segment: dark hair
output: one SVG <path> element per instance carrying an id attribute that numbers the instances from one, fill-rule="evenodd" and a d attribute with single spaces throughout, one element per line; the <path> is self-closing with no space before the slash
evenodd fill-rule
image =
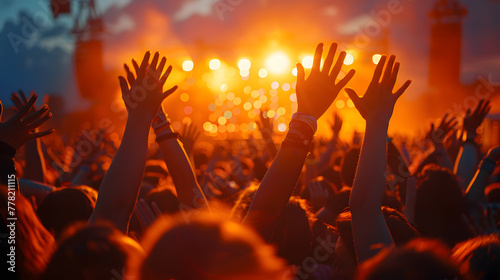
<path id="1" fill-rule="evenodd" d="M 309 255 L 313 241 L 311 227 L 313 220 L 313 214 L 310 210 L 305 200 L 297 197 L 291 197 L 289 201 L 278 218 L 272 235 L 269 241 L 277 246 L 277 255 L 287 260 L 289 264 L 300 265 L 305 258 Z"/>
<path id="2" fill-rule="evenodd" d="M 148 192 L 144 200 L 150 204 L 155 201 L 162 213 L 174 214 L 179 212 L 179 202 L 177 197 L 174 193 L 171 188 L 167 187 L 159 187 L 161 188 L 156 188 Z"/>
<path id="3" fill-rule="evenodd" d="M 417 239 L 412 241 L 406 246 L 399 248 L 392 248 L 381 251 L 378 255 L 364 263 L 360 268 L 360 274 L 358 279 L 371 280 L 402 280 L 406 279 L 411 280 L 424 280 L 433 279 L 437 280 L 450 279 L 467 279 L 461 275 L 457 267 L 451 261 L 449 257 L 449 250 L 439 242 L 434 240 Z"/>
<path id="4" fill-rule="evenodd" d="M 189 222 L 185 221 L 183 216 L 179 214 L 173 217 L 160 217 L 147 231 L 142 240 L 142 244 L 147 256 L 141 267 L 141 279 L 147 280 L 166 279 L 212 279 L 216 276 L 225 279 L 239 279 L 243 276 L 255 276 L 247 279 L 280 279 L 284 266 L 284 262 L 274 256 L 274 250 L 263 242 L 259 235 L 250 229 L 240 224 L 206 213 L 196 214 L 189 215 Z"/>
<path id="5" fill-rule="evenodd" d="M 49 193 L 40 204 L 37 210 L 37 214 L 45 227 L 50 231 L 53 232 L 56 239 L 64 229 L 75 222 L 87 222 L 91 215 L 94 209 L 94 203 L 85 192 L 77 188 L 70 188 L 68 187 L 55 190 Z"/>
<path id="6" fill-rule="evenodd" d="M 433 164 L 425 166 L 420 176 L 416 194 L 415 215 L 415 224 L 417 228 L 422 235 L 427 237 L 440 239 L 451 247 L 457 243 L 468 239 L 471 235 L 467 227 L 463 221 L 462 216 L 465 212 L 465 202 L 459 185 L 454 175 L 448 169 Z"/>
<path id="7" fill-rule="evenodd" d="M 77 224 L 69 228 L 62 234 L 61 241 L 48 266 L 41 279 L 44 280 L 64 280 L 68 279 L 79 280 L 93 279 L 100 280 L 107 280 L 116 278 L 116 275 L 124 276 L 135 273 L 130 266 L 134 258 L 138 258 L 143 255 L 143 251 L 137 243 L 109 225 L 104 223 L 89 225 L 83 224 Z"/>
<path id="8" fill-rule="evenodd" d="M 41 223 L 28 200 L 19 192 L 15 191 L 15 216 L 17 219 L 15 222 L 15 255 L 15 262 L 18 279 L 28 279 L 26 280 L 36 279 L 44 270 L 49 262 L 50 257 L 55 249 L 55 242 L 53 237 L 45 228 Z M 13 197 L 5 185 L 0 185 L 0 212 L 1 216 L 0 223 L 0 232 L 9 234 L 10 228 L 6 227 L 12 221 L 7 221 L 8 213 L 8 205 L 8 197 Z M 10 251 L 10 246 L 6 237 L 0 244 L 0 248 L 5 257 Z M 7 261 L 3 262 L 0 268 L 4 269 L 2 274 L 11 273 L 7 271 L 9 256 Z"/>
<path id="9" fill-rule="evenodd" d="M 479 236 L 457 245 L 453 250 L 452 258 L 455 260 L 459 267 L 461 272 L 466 272 L 475 279 L 500 279 L 500 237 L 496 234 L 492 234 L 487 236 Z"/>
<path id="10" fill-rule="evenodd" d="M 357 165 L 360 153 L 360 149 L 358 148 L 351 148 L 351 149 L 347 151 L 343 158 L 341 166 L 341 177 L 343 184 L 352 187 L 356 173 Z"/>
<path id="11" fill-rule="evenodd" d="M 383 206 L 382 209 L 387 226 L 391 234 L 393 240 L 396 246 L 402 246 L 404 245 L 413 239 L 419 237 L 418 232 L 412 227 L 403 214 L 394 209 Z M 352 255 L 356 260 L 356 256 L 352 232 L 352 219 L 351 212 L 348 210 L 340 214 L 337 218 L 337 229 L 342 242 Z"/>

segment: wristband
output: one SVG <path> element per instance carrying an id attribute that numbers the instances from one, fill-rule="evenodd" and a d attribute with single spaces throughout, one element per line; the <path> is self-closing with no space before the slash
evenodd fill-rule
<path id="1" fill-rule="evenodd" d="M 170 133 L 169 133 L 162 135 L 160 135 L 156 137 L 156 142 L 159 143 L 163 141 L 164 140 L 172 138 L 176 138 L 180 140 L 181 138 L 179 134 L 180 133 L 174 132 Z"/>
<path id="2" fill-rule="evenodd" d="M 314 132 L 317 130 L 317 123 L 316 119 L 312 116 L 308 114 L 300 113 L 294 113 L 292 117 L 292 121 L 299 121 L 309 125 Z"/>

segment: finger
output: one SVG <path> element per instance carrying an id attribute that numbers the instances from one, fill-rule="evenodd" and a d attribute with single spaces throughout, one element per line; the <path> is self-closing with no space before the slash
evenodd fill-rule
<path id="1" fill-rule="evenodd" d="M 178 86 L 177 85 L 173 87 L 162 94 L 163 96 L 162 95 L 163 99 L 164 99 L 173 93 L 177 90 Z"/>
<path id="2" fill-rule="evenodd" d="M 348 95 L 351 100 L 352 100 L 353 104 L 357 107 L 359 105 L 360 101 L 360 99 L 356 92 L 351 88 L 345 88 L 344 90 Z"/>
<path id="3" fill-rule="evenodd" d="M 320 70 L 321 61 L 323 49 L 324 46 L 323 43 L 319 43 L 315 51 L 314 60 L 313 58 L 313 63 L 311 71 L 319 72 Z"/>
<path id="4" fill-rule="evenodd" d="M 128 83 L 131 88 L 135 81 L 135 77 L 134 75 L 130 70 L 127 64 L 124 64 L 124 67 L 126 72 Z"/>
<path id="5" fill-rule="evenodd" d="M 20 121 L 31 109 L 35 103 L 38 97 L 36 93 L 34 93 L 30 98 L 28 102 L 22 107 L 14 117 L 17 121 Z"/>
<path id="6" fill-rule="evenodd" d="M 10 98 L 11 100 L 14 104 L 18 110 L 24 106 L 22 105 L 28 102 L 25 102 L 23 103 L 19 97 L 16 93 L 13 93 Z"/>
<path id="7" fill-rule="evenodd" d="M 170 65 L 167 69 L 165 73 L 163 75 L 160 80 L 160 86 L 163 87 L 170 74 L 172 71 L 172 66 Z"/>
<path id="8" fill-rule="evenodd" d="M 26 96 L 22 90 L 19 90 L 19 94 L 20 94 L 23 101 L 25 101 L 22 103 L 27 103 L 28 101 L 28 100 Z"/>
<path id="9" fill-rule="evenodd" d="M 162 215 L 162 211 L 161 210 L 156 203 L 156 202 L 153 201 L 151 205 L 152 205 L 152 208 L 157 218 L 158 217 Z"/>
<path id="10" fill-rule="evenodd" d="M 49 113 L 41 118 L 36 120 L 27 126 L 26 129 L 27 131 L 31 131 L 34 130 L 50 119 L 52 117 L 52 113 L 49 112 Z"/>
<path id="11" fill-rule="evenodd" d="M 47 135 L 51 134 L 56 130 L 54 129 L 48 129 L 50 130 L 46 130 L 41 132 L 33 133 L 28 136 L 28 139 L 34 139 L 46 136 Z"/>
<path id="12" fill-rule="evenodd" d="M 340 72 L 341 68 L 343 65 L 346 55 L 347 55 L 345 51 L 342 51 L 337 59 L 336 63 L 331 72 L 330 75 L 331 78 L 336 79 L 338 75 Z"/>
<path id="13" fill-rule="evenodd" d="M 388 87 L 392 90 L 394 87 L 397 79 L 398 71 L 399 73 L 400 63 L 398 62 L 396 62 L 394 66 L 394 67 L 393 71 L 389 80 Z"/>
<path id="14" fill-rule="evenodd" d="M 399 98 L 406 90 L 410 85 L 412 81 L 411 80 L 407 80 L 399 90 L 394 94 L 397 101 L 398 98 L 399 100 Z"/>
<path id="15" fill-rule="evenodd" d="M 335 54 L 337 49 L 337 45 L 336 43 L 332 43 L 330 47 L 329 51 L 324 63 L 323 70 L 325 73 L 329 73 L 330 71 L 331 66 L 332 66 Z"/>
<path id="16" fill-rule="evenodd" d="M 297 84 L 301 84 L 305 82 L 305 71 L 303 65 L 301 63 L 297 63 L 296 67 L 297 69 Z"/>
<path id="17" fill-rule="evenodd" d="M 162 73 L 165 66 L 167 60 L 166 57 L 163 57 L 161 60 L 159 65 L 157 69 L 157 75 L 160 76 L 161 76 Z"/>
<path id="18" fill-rule="evenodd" d="M 144 57 L 140 66 L 137 74 L 137 78 L 138 80 L 144 78 L 149 64 L 150 54 L 150 53 L 151 52 L 147 51 L 144 56 Z"/>
<path id="19" fill-rule="evenodd" d="M 475 115 L 479 114 L 479 113 L 481 110 L 483 104 L 485 100 L 483 99 L 481 99 L 478 104 L 474 110 L 473 115 Z"/>
<path id="20" fill-rule="evenodd" d="M 122 93 L 123 94 L 129 91 L 129 88 L 127 82 L 124 77 L 120 76 L 117 78 L 119 78 L 119 82 Z"/>
<path id="21" fill-rule="evenodd" d="M 159 52 L 155 52 L 154 56 L 149 69 L 154 73 L 156 72 L 157 66 L 159 59 Z"/>
<path id="22" fill-rule="evenodd" d="M 372 78 L 370 85 L 377 83 L 378 84 L 380 80 L 380 77 L 382 73 L 385 62 L 387 58 L 387 56 L 383 55 L 377 65 Z"/>
<path id="23" fill-rule="evenodd" d="M 27 125 L 39 118 L 46 113 L 49 109 L 47 105 L 44 105 L 42 108 L 32 113 L 31 113 L 22 119 L 22 123 L 26 125 Z"/>
<path id="24" fill-rule="evenodd" d="M 136 63 L 135 59 L 132 59 L 132 63 L 135 70 L 136 75 L 138 74 L 139 70 L 139 66 L 137 62 Z"/>
<path id="25" fill-rule="evenodd" d="M 393 55 L 391 55 L 385 69 L 384 74 L 382 78 L 382 83 L 388 85 L 391 78 L 391 73 L 392 75 L 395 59 L 396 57 Z"/>
<path id="26" fill-rule="evenodd" d="M 351 80 L 355 73 L 355 70 L 353 69 L 351 69 L 345 77 L 337 83 L 337 85 L 340 89 L 342 88 Z"/>

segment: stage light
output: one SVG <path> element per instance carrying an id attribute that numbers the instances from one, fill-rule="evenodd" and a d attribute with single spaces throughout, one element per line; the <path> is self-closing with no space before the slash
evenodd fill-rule
<path id="1" fill-rule="evenodd" d="M 187 72 L 192 71 L 194 67 L 194 65 L 193 61 L 189 60 L 185 60 L 182 65 L 182 69 Z"/>
<path id="2" fill-rule="evenodd" d="M 280 123 L 278 126 L 278 130 L 281 132 L 285 132 L 287 128 L 286 124 L 284 123 Z"/>
<path id="3" fill-rule="evenodd" d="M 185 93 L 182 93 L 180 96 L 181 101 L 185 102 L 189 101 L 189 94 Z"/>
<path id="4" fill-rule="evenodd" d="M 379 62 L 382 56 L 381 54 L 376 54 L 372 56 L 372 59 L 373 63 L 377 65 Z"/>
<path id="5" fill-rule="evenodd" d="M 354 60 L 354 56 L 351 54 L 347 53 L 345 59 L 344 58 L 344 63 L 345 65 L 349 65 L 353 64 Z"/>
<path id="6" fill-rule="evenodd" d="M 218 59 L 214 59 L 210 60 L 209 64 L 209 68 L 212 70 L 217 70 L 219 69 L 221 65 L 221 61 Z"/>
<path id="7" fill-rule="evenodd" d="M 246 59 L 240 59 L 238 62 L 238 68 L 243 71 L 248 71 L 250 69 L 251 65 L 251 64 L 250 60 Z"/>
<path id="8" fill-rule="evenodd" d="M 227 121 L 225 117 L 223 116 L 222 116 L 218 118 L 218 123 L 221 125 L 225 125 Z"/>
<path id="9" fill-rule="evenodd" d="M 313 62 L 313 57 L 309 55 L 307 56 L 305 56 L 302 60 L 302 64 L 304 68 L 308 69 L 312 68 Z"/>
<path id="10" fill-rule="evenodd" d="M 205 122 L 203 125 L 203 129 L 206 131 L 211 131 L 212 127 L 212 123 L 210 122 Z"/>
<path id="11" fill-rule="evenodd" d="M 297 67 L 293 68 L 292 73 L 293 76 L 297 76 L 297 68 L 295 68 Z"/>
<path id="12" fill-rule="evenodd" d="M 282 87 L 283 90 L 285 91 L 289 91 L 291 87 L 289 83 L 284 83 Z"/>
<path id="13" fill-rule="evenodd" d="M 276 81 L 275 81 L 271 83 L 271 88 L 273 89 L 277 89 L 279 87 L 279 83 Z"/>
<path id="14" fill-rule="evenodd" d="M 337 100 L 335 104 L 338 109 L 340 109 L 344 108 L 345 104 L 346 103 L 342 100 Z"/>
<path id="15" fill-rule="evenodd" d="M 297 98 L 296 93 L 292 93 L 289 98 L 291 98 L 289 99 L 293 102 L 297 102 Z"/>
<path id="16" fill-rule="evenodd" d="M 272 54 L 266 59 L 265 64 L 267 68 L 271 73 L 276 74 L 280 74 L 284 73 L 289 69 L 290 61 L 287 55 L 282 52 L 276 52 Z"/>
<path id="17" fill-rule="evenodd" d="M 265 68 L 261 68 L 258 73 L 259 77 L 263 78 L 267 77 L 268 73 L 268 72 Z"/>

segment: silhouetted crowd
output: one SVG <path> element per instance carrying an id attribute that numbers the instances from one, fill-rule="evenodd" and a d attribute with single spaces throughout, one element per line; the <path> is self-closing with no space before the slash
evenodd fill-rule
<path id="1" fill-rule="evenodd" d="M 290 120 L 284 140 L 277 142 L 275 121 L 261 112 L 259 120 L 260 137 L 237 140 L 199 141 L 200 131 L 192 124 L 175 131 L 161 103 L 178 88 L 163 89 L 173 69 L 159 53 L 146 52 L 142 61 L 126 65 L 119 82 L 128 117 L 121 139 L 114 139 L 104 128 L 86 129 L 76 138 L 43 124 L 52 117 L 48 105 L 36 108 L 37 93 L 12 93 L 12 108 L 0 107 L 3 117 L 0 124 L 1 224 L 2 279 L 79 280 L 266 279 L 500 279 L 500 242 L 499 238 L 500 198 L 500 147 L 483 146 L 481 126 L 490 109 L 489 100 L 480 100 L 463 115 L 446 114 L 422 136 L 387 135 L 388 128 L 396 102 L 411 84 L 410 80 L 396 84 L 400 65 L 394 56 L 382 56 L 364 93 L 357 93 L 348 86 L 356 70 L 346 71 L 339 79 L 346 53 L 337 50 L 337 44 L 332 44 L 324 57 L 322 43 L 315 50 L 313 66 L 307 74 L 302 64 L 297 64 L 296 96 L 298 108 Z M 323 116 L 340 92 L 345 91 L 366 123 L 366 129 L 348 141 L 338 138 L 344 120 L 338 114 Z M 315 137 L 320 117 L 331 119 L 331 139 Z"/>

